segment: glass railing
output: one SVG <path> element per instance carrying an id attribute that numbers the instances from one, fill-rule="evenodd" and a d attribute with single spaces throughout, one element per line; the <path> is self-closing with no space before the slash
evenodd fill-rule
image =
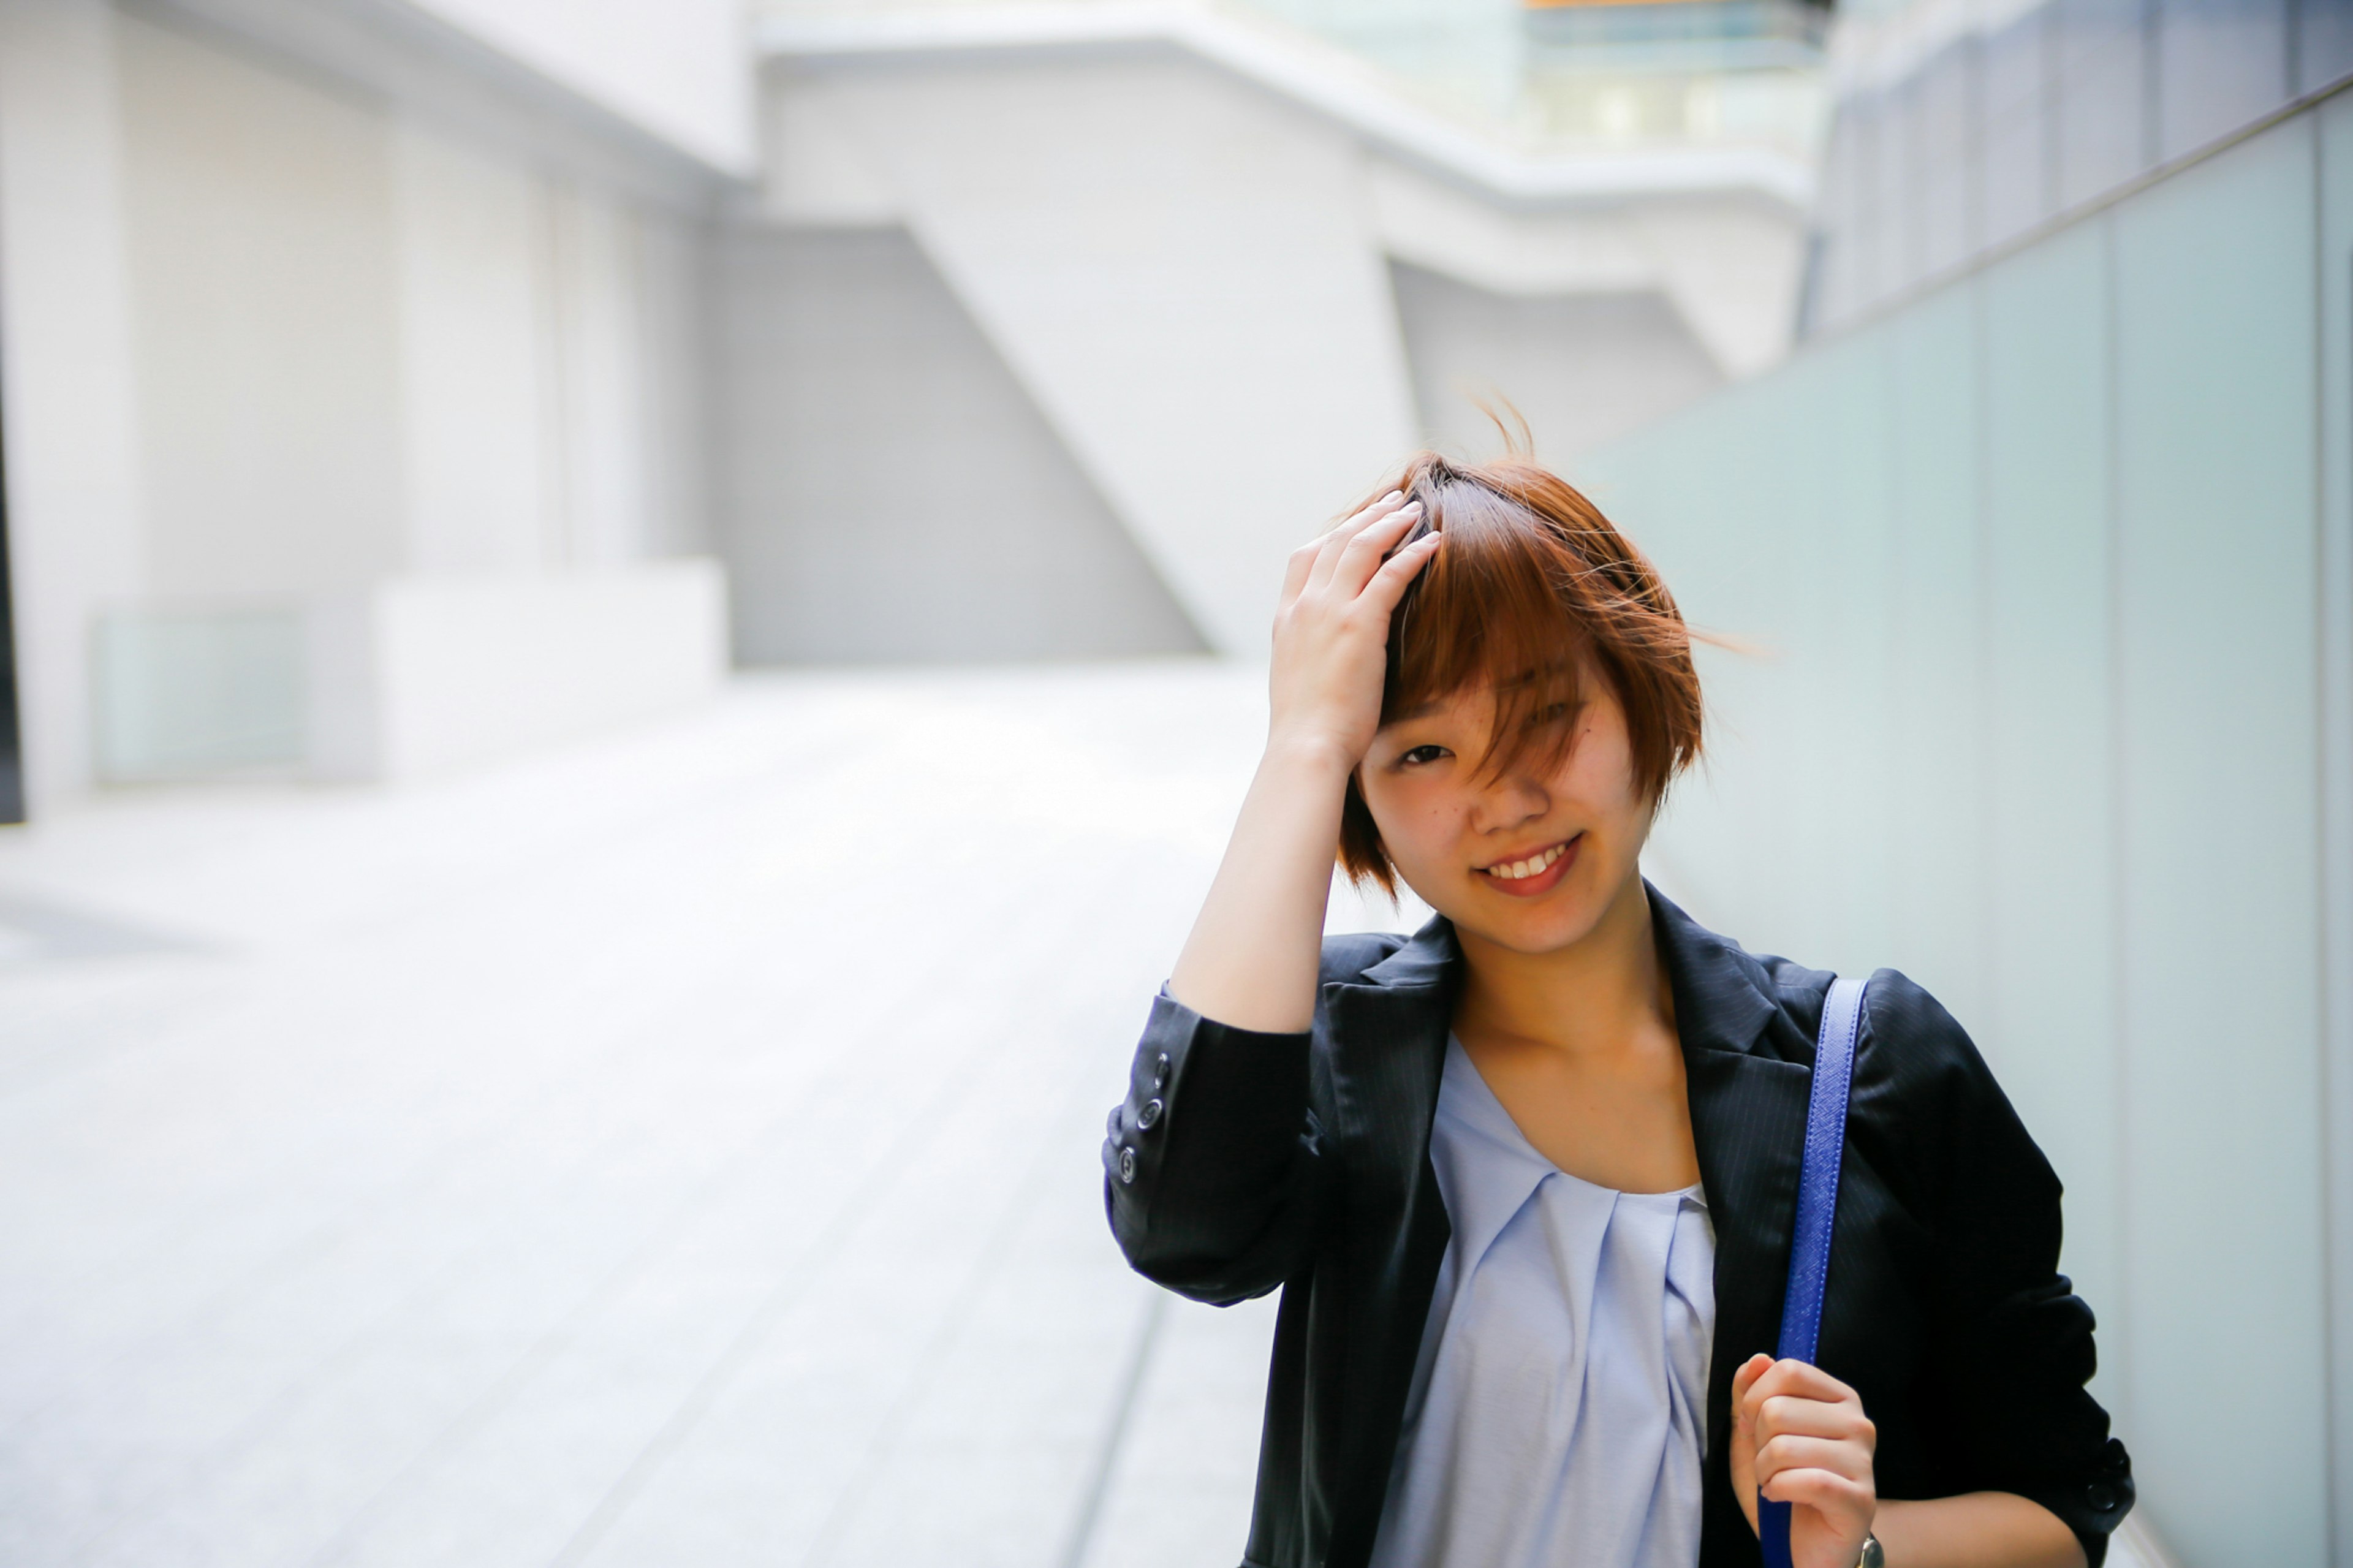
<path id="1" fill-rule="evenodd" d="M 1634 4 L 1529 5 L 1421 0 L 1239 0 L 1233 9 L 1273 19 L 1340 45 L 1379 67 L 1406 94 L 1537 153 L 1720 143 L 1765 144 L 1810 159 L 1819 148 L 1828 110 L 1823 77 L 1826 12 L 1800 0 L 1656 0 Z"/>
<path id="2" fill-rule="evenodd" d="M 1761 145 L 1809 162 L 1818 156 L 1828 122 L 1826 54 L 1827 8 L 1800 0 L 1581 0 L 1569 4 L 1536 4 L 1515 0 L 1206 0 L 1229 16 L 1337 47 L 1372 66 L 1398 94 L 1529 155 L 1575 156 L 1593 151 Z M 797 16 L 922 12 L 960 14 L 1013 3 L 1034 14 L 1040 0 L 763 0 L 765 15 Z M 1101 0 L 1061 0 L 1077 11 Z"/>

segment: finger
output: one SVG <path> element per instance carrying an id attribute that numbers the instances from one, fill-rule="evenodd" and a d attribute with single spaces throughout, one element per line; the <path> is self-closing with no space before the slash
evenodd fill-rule
<path id="1" fill-rule="evenodd" d="M 1402 492 L 1394 491 L 1345 520 L 1324 536 L 1308 579 L 1308 587 L 1320 586 L 1331 578 L 1334 569 L 1348 543 L 1365 530 L 1396 512 L 1404 505 Z"/>
<path id="2" fill-rule="evenodd" d="M 1389 512 L 1394 511 L 1406 503 L 1408 494 L 1401 489 L 1394 489 L 1367 504 L 1345 521 L 1342 526 L 1351 523 L 1360 524 L 1368 523 Z"/>
<path id="3" fill-rule="evenodd" d="M 1858 1403 L 1824 1401 L 1788 1395 L 1767 1395 L 1759 1405 L 1754 1426 L 1761 1442 L 1783 1434 L 1831 1438 L 1860 1437 L 1875 1434 Z"/>
<path id="4" fill-rule="evenodd" d="M 1771 1437 L 1756 1449 L 1753 1471 L 1760 1483 L 1787 1469 L 1821 1469 L 1861 1483 L 1869 1480 L 1873 1474 L 1871 1453 L 1852 1441 L 1787 1435 Z"/>
<path id="5" fill-rule="evenodd" d="M 1351 595 L 1360 595 L 1409 533 L 1422 521 L 1419 502 L 1411 502 L 1369 525 L 1356 535 L 1343 550 L 1335 568 L 1331 584 L 1336 592 Z"/>
<path id="6" fill-rule="evenodd" d="M 1749 1408 L 1753 1419 L 1756 1407 L 1766 1398 L 1783 1395 L 1833 1402 L 1852 1401 L 1859 1404 L 1859 1398 L 1850 1387 L 1813 1365 L 1792 1359 L 1777 1361 L 1747 1390 L 1743 1401 Z"/>
<path id="7" fill-rule="evenodd" d="M 1316 549 L 1303 592 L 1314 590 L 1328 580 L 1340 552 L 1352 533 L 1355 523 L 1353 519 L 1337 525 L 1316 542 Z"/>
<path id="8" fill-rule="evenodd" d="M 1298 596 L 1307 581 L 1325 535 L 1320 535 L 1295 549 L 1288 559 L 1279 603 L 1287 605 Z"/>
<path id="9" fill-rule="evenodd" d="M 1748 1406 L 1748 1396 L 1758 1378 L 1772 1368 L 1774 1362 L 1761 1352 L 1754 1355 L 1736 1371 L 1732 1392 L 1732 1401 L 1736 1419 L 1744 1425 L 1750 1421 L 1751 1415 Z"/>
<path id="10" fill-rule="evenodd" d="M 1437 551 L 1443 535 L 1432 532 L 1398 551 L 1378 569 L 1360 596 L 1363 601 L 1385 613 L 1392 612 L 1409 584 Z"/>
<path id="11" fill-rule="evenodd" d="M 1383 561 L 1421 518 L 1420 503 L 1414 500 L 1374 521 L 1356 532 L 1341 552 L 1332 578 L 1335 589 L 1352 596 L 1362 592 Z"/>

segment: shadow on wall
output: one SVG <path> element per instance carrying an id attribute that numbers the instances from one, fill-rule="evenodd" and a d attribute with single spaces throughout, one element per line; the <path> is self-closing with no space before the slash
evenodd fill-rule
<path id="1" fill-rule="evenodd" d="M 1113 512 L 909 235 L 885 229 L 768 230 L 723 240 L 718 259 L 720 319 L 730 324 L 715 353 L 722 410 L 719 510 L 733 589 L 735 657 L 740 664 L 1097 657 L 1203 650 L 1203 639 Z"/>
<path id="2" fill-rule="evenodd" d="M 1477 404 L 1502 396 L 1527 420 L 1542 458 L 1557 466 L 1683 406 L 1724 384 L 1724 374 L 1668 300 L 1659 292 L 1521 297 L 1484 289 L 1407 263 L 1392 261 L 1391 273 L 1418 409 L 1427 440 L 1463 456 L 1493 451 L 1496 430 Z"/>

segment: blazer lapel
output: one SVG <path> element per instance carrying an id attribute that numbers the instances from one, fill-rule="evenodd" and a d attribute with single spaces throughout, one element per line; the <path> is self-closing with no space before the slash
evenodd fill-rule
<path id="1" fill-rule="evenodd" d="M 1728 1424 L 1731 1376 L 1750 1354 L 1777 1352 L 1810 1081 L 1810 1046 L 1783 1016 L 1762 964 L 1725 940 L 1707 931 L 1652 889 L 1654 921 L 1674 997 L 1694 1140 L 1715 1238 L 1715 1321 L 1707 1410 L 1711 1458 L 1717 1457 Z"/>
<path id="2" fill-rule="evenodd" d="M 1352 1192 L 1338 1241 L 1346 1258 L 1344 1275 L 1356 1284 L 1346 1368 L 1340 1384 L 1350 1417 L 1339 1426 L 1350 1448 L 1344 1463 L 1353 1494 L 1335 1507 L 1331 1561 L 1356 1561 L 1369 1552 L 1437 1276 L 1451 1233 L 1429 1151 L 1460 963 L 1460 951 L 1450 923 L 1438 917 L 1357 982 L 1326 986 L 1328 1096 L 1337 1124 L 1324 1131 L 1346 1153 Z"/>

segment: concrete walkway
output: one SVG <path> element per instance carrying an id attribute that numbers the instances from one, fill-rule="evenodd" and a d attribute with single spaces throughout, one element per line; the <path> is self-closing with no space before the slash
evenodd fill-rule
<path id="1" fill-rule="evenodd" d="M 119 796 L 0 837 L 0 1557 L 11 1565 L 918 1564 L 1207 1568 L 1240 1555 L 1271 1313 L 1169 1302 L 1126 1272 L 1103 1226 L 1095 1146 L 1148 998 L 1177 947 L 1256 753 L 1261 676 L 1205 662 L 986 673 L 851 674 L 748 679 L 706 715 L 488 773 L 386 792 L 244 787 Z"/>
<path id="2" fill-rule="evenodd" d="M 642 1568 L 1229 1568 L 1245 1532 L 1271 1303 L 1219 1312 L 1166 1298 L 1127 1273 L 1103 1225 L 1096 1147 L 1137 1028 L 1219 853 L 1263 725 L 1259 673 L 1186 662 L 1027 671 L 748 679 L 705 715 L 491 773 L 394 791 L 224 789 L 122 795 L 0 837 L 0 1563 L 10 1566 Z M 1412 922 L 1342 900 L 1335 928 Z M 2117 1568 L 2165 1560 L 2139 1539 L 2110 1555 Z"/>

